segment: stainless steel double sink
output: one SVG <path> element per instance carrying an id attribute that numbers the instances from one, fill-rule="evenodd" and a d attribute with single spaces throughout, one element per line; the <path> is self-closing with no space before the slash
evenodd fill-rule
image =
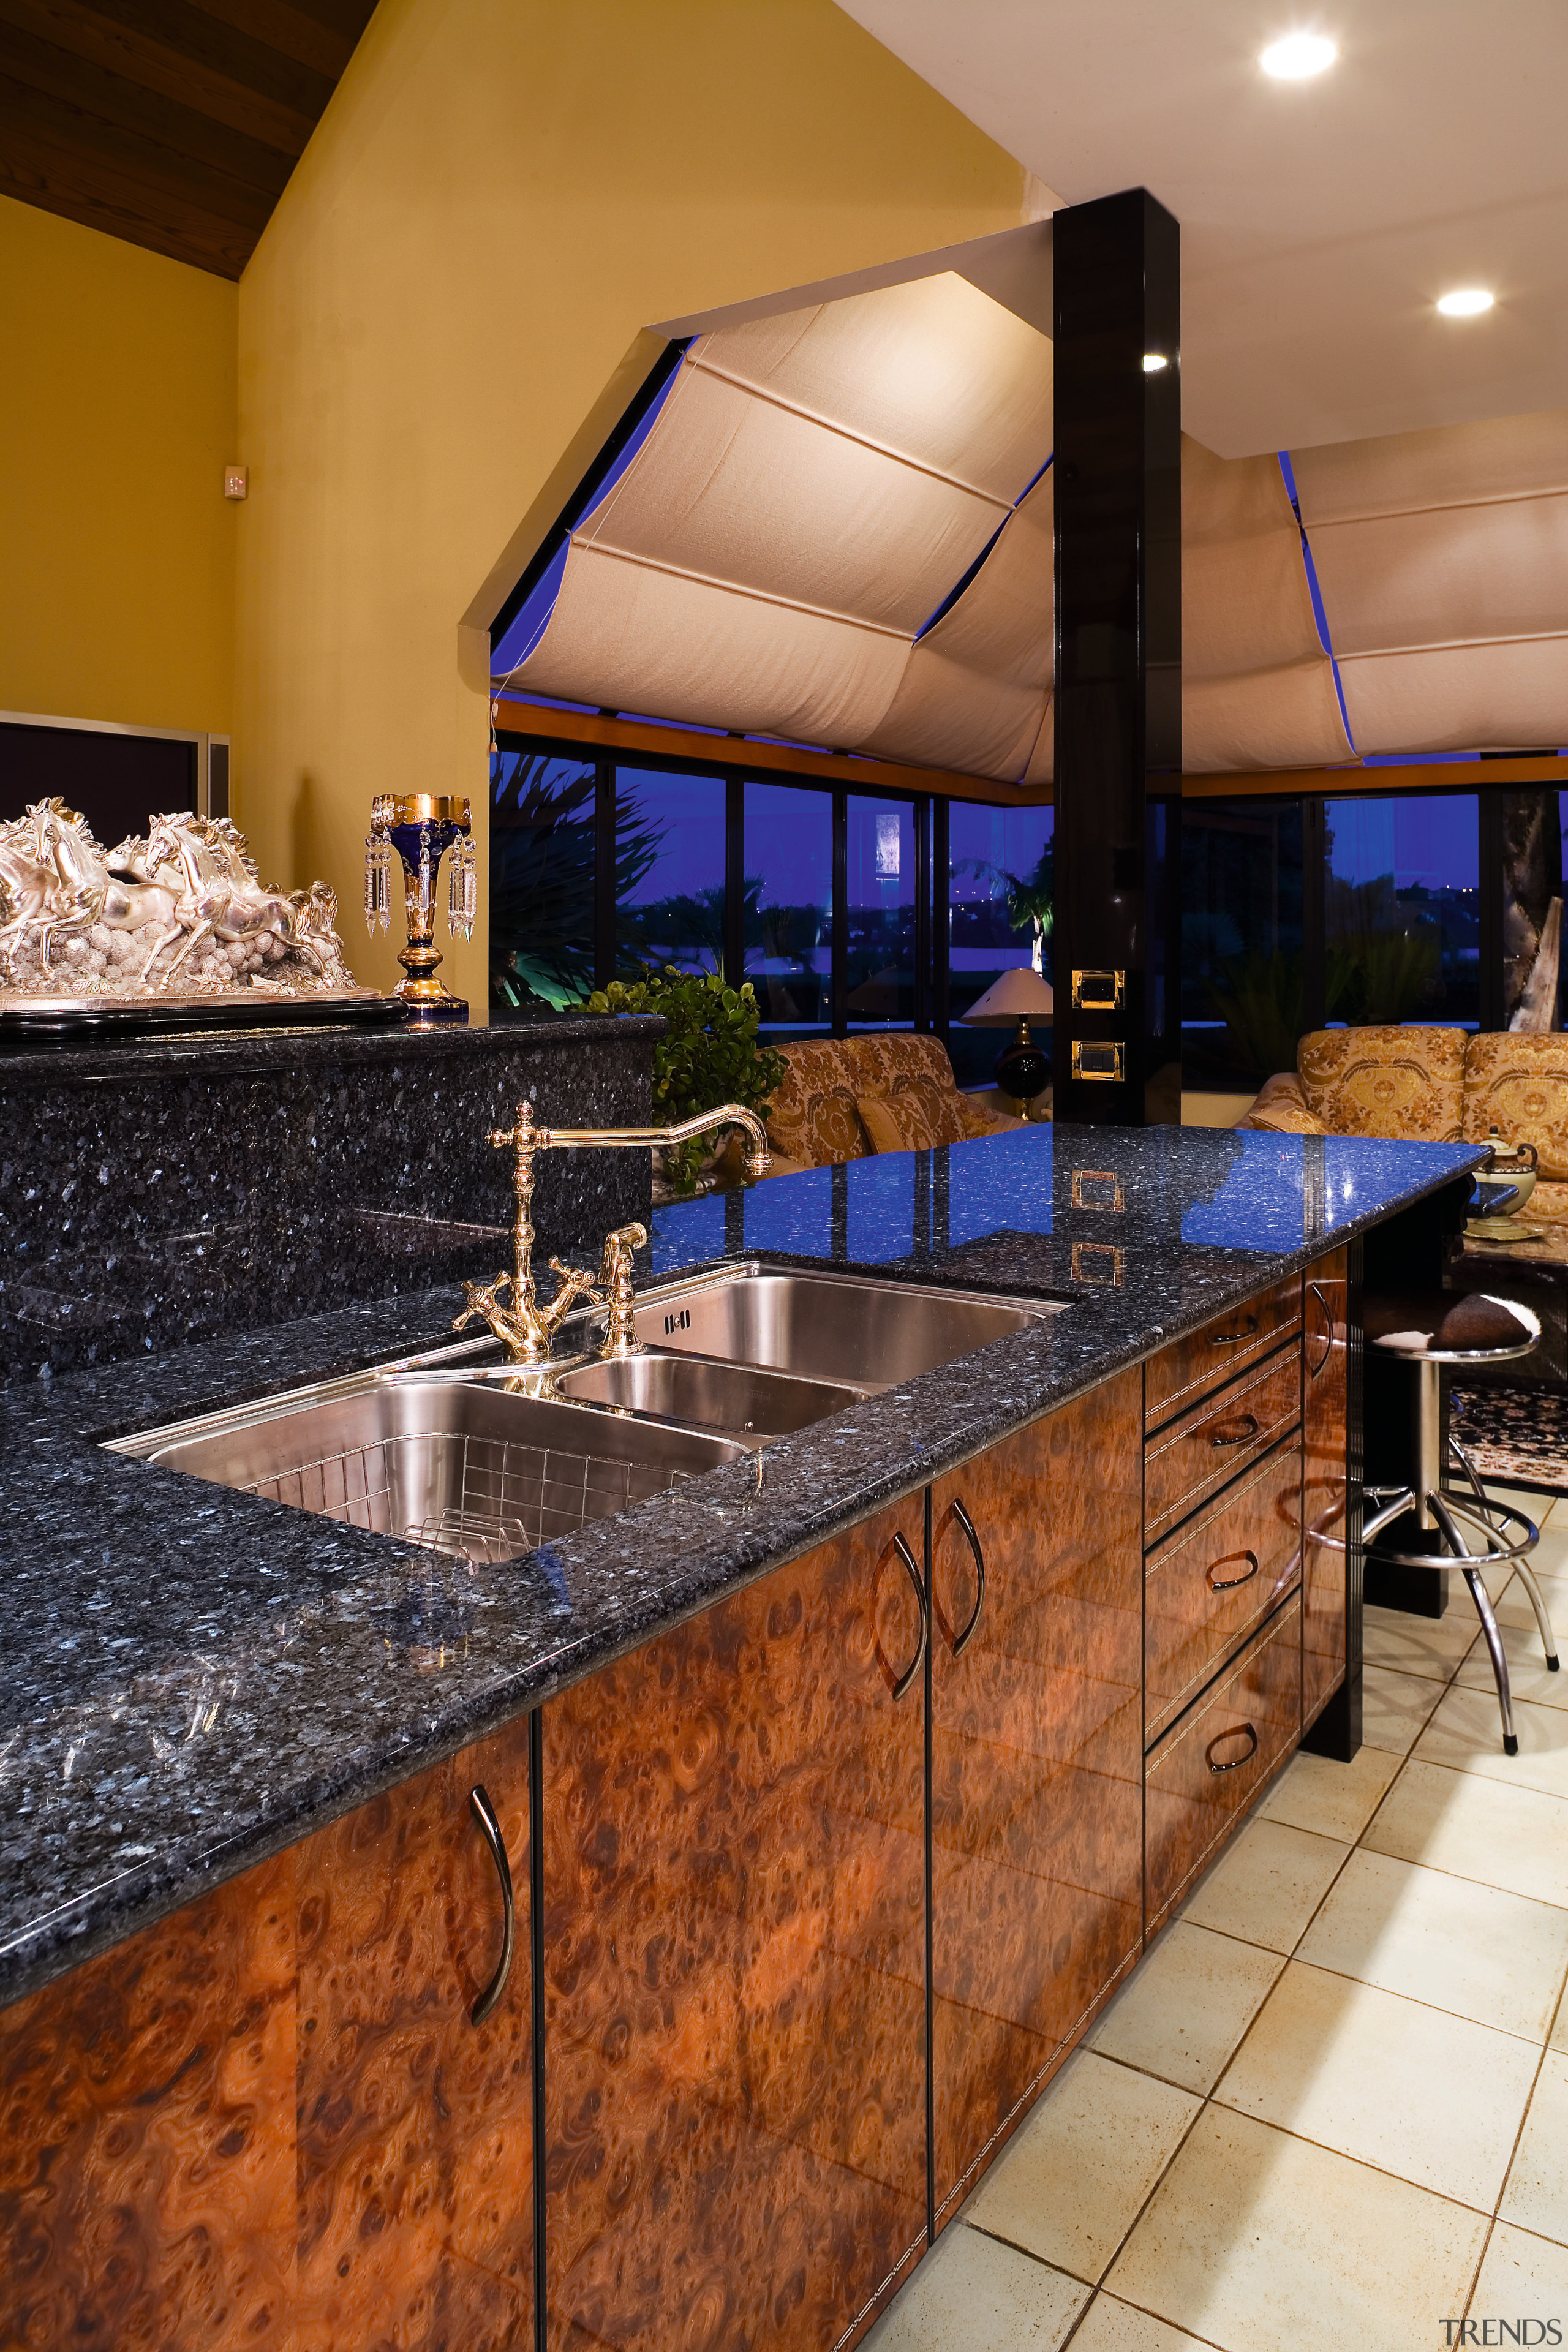
<path id="1" fill-rule="evenodd" d="M 274 1501 L 473 1560 L 510 1559 L 924 1372 L 1061 1311 L 1061 1302 L 997 1297 L 868 1278 L 776 1271 L 753 1260 L 649 1291 L 638 1303 L 636 1327 L 645 1352 L 614 1360 L 589 1357 L 595 1312 L 570 1318 L 561 1335 L 570 1353 L 549 1367 L 529 1371 L 504 1364 L 493 1340 L 468 1342 L 110 1444 L 110 1449 Z"/>

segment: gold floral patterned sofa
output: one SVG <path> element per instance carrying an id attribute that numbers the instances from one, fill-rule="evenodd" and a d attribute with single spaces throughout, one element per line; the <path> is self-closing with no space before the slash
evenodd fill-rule
<path id="1" fill-rule="evenodd" d="M 776 1175 L 852 1160 L 880 1151 L 920 1150 L 1009 1130 L 1026 1123 L 987 1108 L 959 1090 L 947 1053 L 938 1039 L 926 1034 L 882 1033 L 845 1040 L 811 1040 L 780 1047 L 789 1068 L 773 1099 L 766 1125 Z"/>
<path id="2" fill-rule="evenodd" d="M 1531 1217 L 1568 1219 L 1568 1033 L 1468 1033 L 1453 1027 L 1390 1025 L 1317 1031 L 1301 1039 L 1297 1071 L 1270 1077 L 1237 1127 L 1288 1133 L 1355 1135 L 1401 1139 L 1487 1141 L 1494 1127 L 1502 1141 L 1531 1143 L 1538 1152 L 1539 1180 L 1528 1202 Z"/>

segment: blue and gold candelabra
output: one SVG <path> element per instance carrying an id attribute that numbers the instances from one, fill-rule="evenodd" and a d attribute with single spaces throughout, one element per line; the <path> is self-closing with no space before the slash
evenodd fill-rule
<path id="1" fill-rule="evenodd" d="M 395 991 L 416 1024 L 467 1023 L 468 1002 L 453 995 L 435 975 L 443 957 L 434 945 L 437 887 L 441 859 L 450 851 L 447 915 L 448 937 L 471 938 L 477 906 L 477 856 L 471 835 L 470 803 L 467 796 L 378 795 L 373 803 L 371 831 L 366 841 L 364 906 L 368 930 L 387 929 L 391 919 L 393 852 L 396 853 L 404 871 L 407 943 L 397 958 L 406 975 Z"/>

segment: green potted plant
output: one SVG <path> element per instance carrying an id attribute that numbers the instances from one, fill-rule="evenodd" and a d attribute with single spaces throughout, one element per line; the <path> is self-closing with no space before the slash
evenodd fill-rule
<path id="1" fill-rule="evenodd" d="M 758 1045 L 760 1012 L 752 983 L 731 989 L 720 973 L 688 973 L 669 964 L 632 982 L 617 982 L 588 997 L 587 1010 L 600 1013 L 657 1013 L 668 1020 L 668 1034 L 653 1048 L 653 1102 L 655 1120 L 666 1124 L 731 1102 L 763 1115 L 787 1068 L 782 1054 Z M 737 1181 L 726 1167 L 731 1138 L 720 1137 L 718 1151 L 710 1152 L 710 1137 L 666 1149 L 661 1155 L 662 1190 L 675 1199 Z"/>

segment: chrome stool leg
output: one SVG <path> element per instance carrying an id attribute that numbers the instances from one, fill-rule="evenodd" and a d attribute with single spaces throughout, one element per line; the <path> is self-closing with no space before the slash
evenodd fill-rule
<path id="1" fill-rule="evenodd" d="M 1498 1622 L 1480 1566 L 1462 1539 L 1447 1498 L 1435 1490 L 1428 1499 L 1457 1565 L 1460 1567 L 1475 1606 L 1490 1658 L 1501 1717 L 1504 1753 L 1511 1757 L 1518 1753 L 1518 1740 L 1513 1723 L 1509 1670 Z"/>
<path id="2" fill-rule="evenodd" d="M 1523 1584 L 1535 1617 L 1545 1654 L 1545 1662 L 1549 1671 L 1560 1671 L 1560 1662 L 1556 1650 L 1553 1633 L 1544 1601 L 1532 1570 L 1521 1556 L 1515 1563 L 1516 1570 Z"/>

